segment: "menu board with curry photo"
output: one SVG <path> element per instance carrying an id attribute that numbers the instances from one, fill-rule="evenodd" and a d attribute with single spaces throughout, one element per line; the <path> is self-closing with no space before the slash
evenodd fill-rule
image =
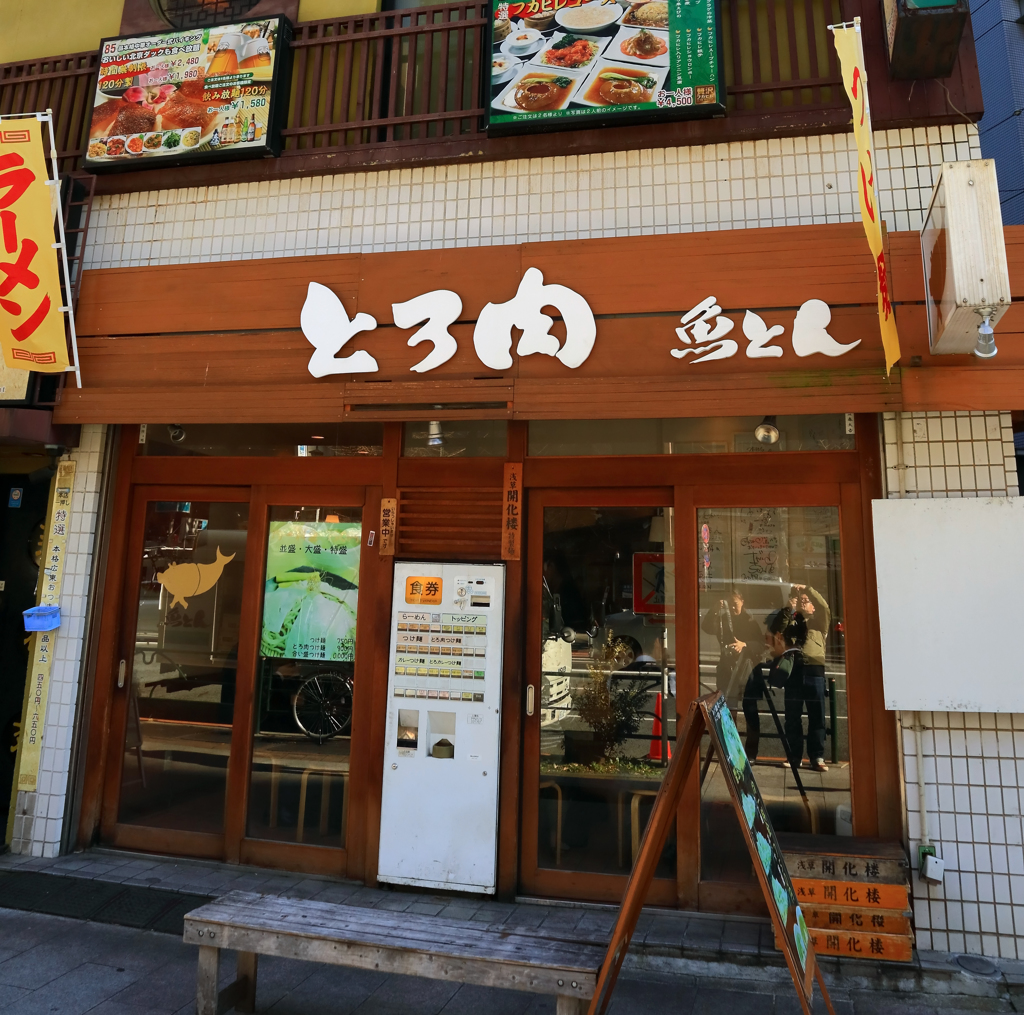
<path id="1" fill-rule="evenodd" d="M 530 0 L 493 0 L 491 91 L 488 132 L 494 135 L 725 115 L 724 87 L 720 78 L 717 0 Z"/>
<path id="2" fill-rule="evenodd" d="M 84 166 L 91 170 L 148 168 L 279 154 L 280 115 L 287 104 L 286 82 L 291 27 L 284 17 L 273 17 L 228 25 L 106 40 L 102 41 Z"/>

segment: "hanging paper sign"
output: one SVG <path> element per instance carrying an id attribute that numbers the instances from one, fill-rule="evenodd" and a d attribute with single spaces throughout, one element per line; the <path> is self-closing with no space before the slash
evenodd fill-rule
<path id="1" fill-rule="evenodd" d="M 57 252 L 54 247 L 54 213 L 47 173 L 42 136 L 42 123 L 34 117 L 0 120 L 0 339 L 7 368 L 61 373 L 69 366 Z"/>

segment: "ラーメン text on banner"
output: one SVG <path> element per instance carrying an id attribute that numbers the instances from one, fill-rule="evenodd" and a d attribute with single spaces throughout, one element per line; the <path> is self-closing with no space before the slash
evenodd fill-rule
<path id="1" fill-rule="evenodd" d="M 44 152 L 41 120 L 31 117 L 0 120 L 0 339 L 6 367 L 45 372 L 62 372 L 69 367 L 57 250 L 54 246 L 54 216 Z"/>
<path id="2" fill-rule="evenodd" d="M 867 80 L 861 33 L 860 19 L 856 18 L 852 24 L 831 26 L 837 53 L 841 64 L 844 86 L 853 110 L 853 129 L 858 151 L 857 183 L 862 220 L 871 253 L 875 263 L 879 320 L 887 374 L 900 357 L 899 341 L 889 287 L 887 264 L 883 244 L 881 212 L 879 207 L 873 157 L 874 152 Z"/>

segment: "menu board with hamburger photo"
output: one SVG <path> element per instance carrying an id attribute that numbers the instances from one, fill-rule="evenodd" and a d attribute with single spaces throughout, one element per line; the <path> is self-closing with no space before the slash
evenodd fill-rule
<path id="1" fill-rule="evenodd" d="M 724 91 L 721 83 L 717 0 L 524 0 L 518 3 L 493 0 L 491 92 L 488 133 L 499 134 L 668 119 L 708 117 L 725 114 Z"/>
<path id="2" fill-rule="evenodd" d="M 289 56 L 290 23 L 281 16 L 229 25 L 105 40 L 101 43 L 100 60 L 84 165 L 91 170 L 135 168 L 279 154 L 278 97 Z"/>

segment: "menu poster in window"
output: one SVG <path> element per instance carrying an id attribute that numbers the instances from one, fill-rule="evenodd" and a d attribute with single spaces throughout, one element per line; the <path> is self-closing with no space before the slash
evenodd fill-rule
<path id="1" fill-rule="evenodd" d="M 803 991 L 809 1003 L 815 970 L 813 945 L 785 863 L 783 854 L 759 791 L 745 750 L 725 697 L 718 695 L 714 701 L 702 700 L 701 704 L 725 779 L 738 812 L 742 813 L 741 828 L 766 899 L 774 917 L 779 939 L 783 942 L 794 981 Z"/>
<path id="2" fill-rule="evenodd" d="M 229 25 L 102 40 L 84 166 L 90 170 L 125 170 L 278 155 L 281 118 L 286 111 L 291 25 L 285 17 L 270 17 Z"/>
<path id="3" fill-rule="evenodd" d="M 352 662 L 354 658 L 357 611 L 361 525 L 359 521 L 279 521 L 269 522 L 266 577 L 260 651 L 264 658 Z"/>
<path id="4" fill-rule="evenodd" d="M 663 120 L 704 118 L 725 115 L 717 0 L 491 0 L 492 62 L 488 133 L 494 135 L 557 129 L 577 129 Z"/>

